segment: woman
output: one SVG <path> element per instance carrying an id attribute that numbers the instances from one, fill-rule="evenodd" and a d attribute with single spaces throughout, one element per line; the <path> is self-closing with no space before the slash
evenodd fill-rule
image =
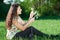
<path id="1" fill-rule="evenodd" d="M 22 10 L 20 6 L 18 5 L 20 4 L 13 4 L 10 8 L 10 9 L 7 16 L 6 21 L 7 34 L 6 35 L 7 39 L 12 39 L 14 37 L 22 37 L 26 36 L 30 38 L 34 35 L 44 36 L 42 34 L 44 33 L 42 33 L 33 27 L 28 25 L 31 24 L 34 20 L 36 18 L 32 17 L 34 16 L 34 12 L 32 11 L 31 11 L 29 19 L 27 22 L 24 22 L 21 18 L 20 16 L 19 18 L 19 14 L 21 14 Z M 49 35 L 43 34 L 47 36 Z M 20 31 L 19 32 L 19 30 L 20 30 Z"/>

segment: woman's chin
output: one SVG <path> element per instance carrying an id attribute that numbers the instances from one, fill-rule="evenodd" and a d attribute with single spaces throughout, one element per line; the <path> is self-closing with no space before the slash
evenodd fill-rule
<path id="1" fill-rule="evenodd" d="M 20 14 L 19 13 L 19 15 L 20 15 Z"/>
<path id="2" fill-rule="evenodd" d="M 21 12 L 20 14 L 22 14 Z"/>
<path id="3" fill-rule="evenodd" d="M 19 15 L 22 13 L 18 14 Z"/>

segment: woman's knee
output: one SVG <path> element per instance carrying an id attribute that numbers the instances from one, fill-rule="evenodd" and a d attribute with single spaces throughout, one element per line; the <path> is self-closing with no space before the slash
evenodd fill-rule
<path id="1" fill-rule="evenodd" d="M 33 26 L 30 26 L 26 29 L 30 29 L 34 27 Z"/>
<path id="2" fill-rule="evenodd" d="M 36 29 L 32 26 L 29 27 L 34 29 Z"/>
<path id="3" fill-rule="evenodd" d="M 34 26 L 29 26 L 32 27 Z"/>
<path id="4" fill-rule="evenodd" d="M 25 33 L 27 30 L 28 32 L 34 29 L 36 29 L 32 26 L 28 27 L 25 31 L 24 29 Z"/>

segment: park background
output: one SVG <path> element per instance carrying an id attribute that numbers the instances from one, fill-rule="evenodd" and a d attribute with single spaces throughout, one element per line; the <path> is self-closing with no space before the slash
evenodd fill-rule
<path id="1" fill-rule="evenodd" d="M 60 40 L 60 0 L 24 0 L 23 2 L 18 0 L 18 2 L 19 2 L 22 9 L 22 14 L 20 16 L 25 20 L 23 21 L 27 21 L 29 17 L 29 15 L 31 11 L 31 7 L 34 7 L 35 10 L 38 11 L 38 16 L 39 18 L 35 20 L 35 22 L 31 24 L 33 26 L 38 30 L 46 34 L 51 35 L 59 35 L 57 36 L 52 38 L 40 37 L 40 39 L 37 39 L 36 35 L 34 39 L 35 40 Z M 0 0 L 0 40 L 6 40 L 6 36 L 5 38 L 6 34 L 5 20 L 9 9 L 11 5 L 12 4 L 6 5 L 8 4 L 3 3 L 3 0 Z M 23 40 L 22 38 L 21 40 Z M 22 15 L 23 15 L 23 16 L 22 17 Z M 38 36 L 38 38 L 39 38 L 39 37 Z"/>

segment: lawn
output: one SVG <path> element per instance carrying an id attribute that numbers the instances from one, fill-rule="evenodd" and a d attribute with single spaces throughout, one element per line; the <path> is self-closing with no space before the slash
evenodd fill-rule
<path id="1" fill-rule="evenodd" d="M 41 19 L 39 20 L 34 20 L 36 21 L 30 24 L 30 25 L 34 26 L 36 29 L 46 34 L 51 35 L 51 34 L 54 35 L 60 35 L 60 19 Z M 5 21 L 0 21 L 0 40 L 6 40 L 5 36 L 6 32 L 5 23 Z M 40 37 L 41 40 L 59 40 L 60 38 L 60 37 L 58 38 L 52 38 L 54 39 L 46 38 L 42 38 Z M 36 36 L 34 40 L 38 40 L 36 38 Z"/>

